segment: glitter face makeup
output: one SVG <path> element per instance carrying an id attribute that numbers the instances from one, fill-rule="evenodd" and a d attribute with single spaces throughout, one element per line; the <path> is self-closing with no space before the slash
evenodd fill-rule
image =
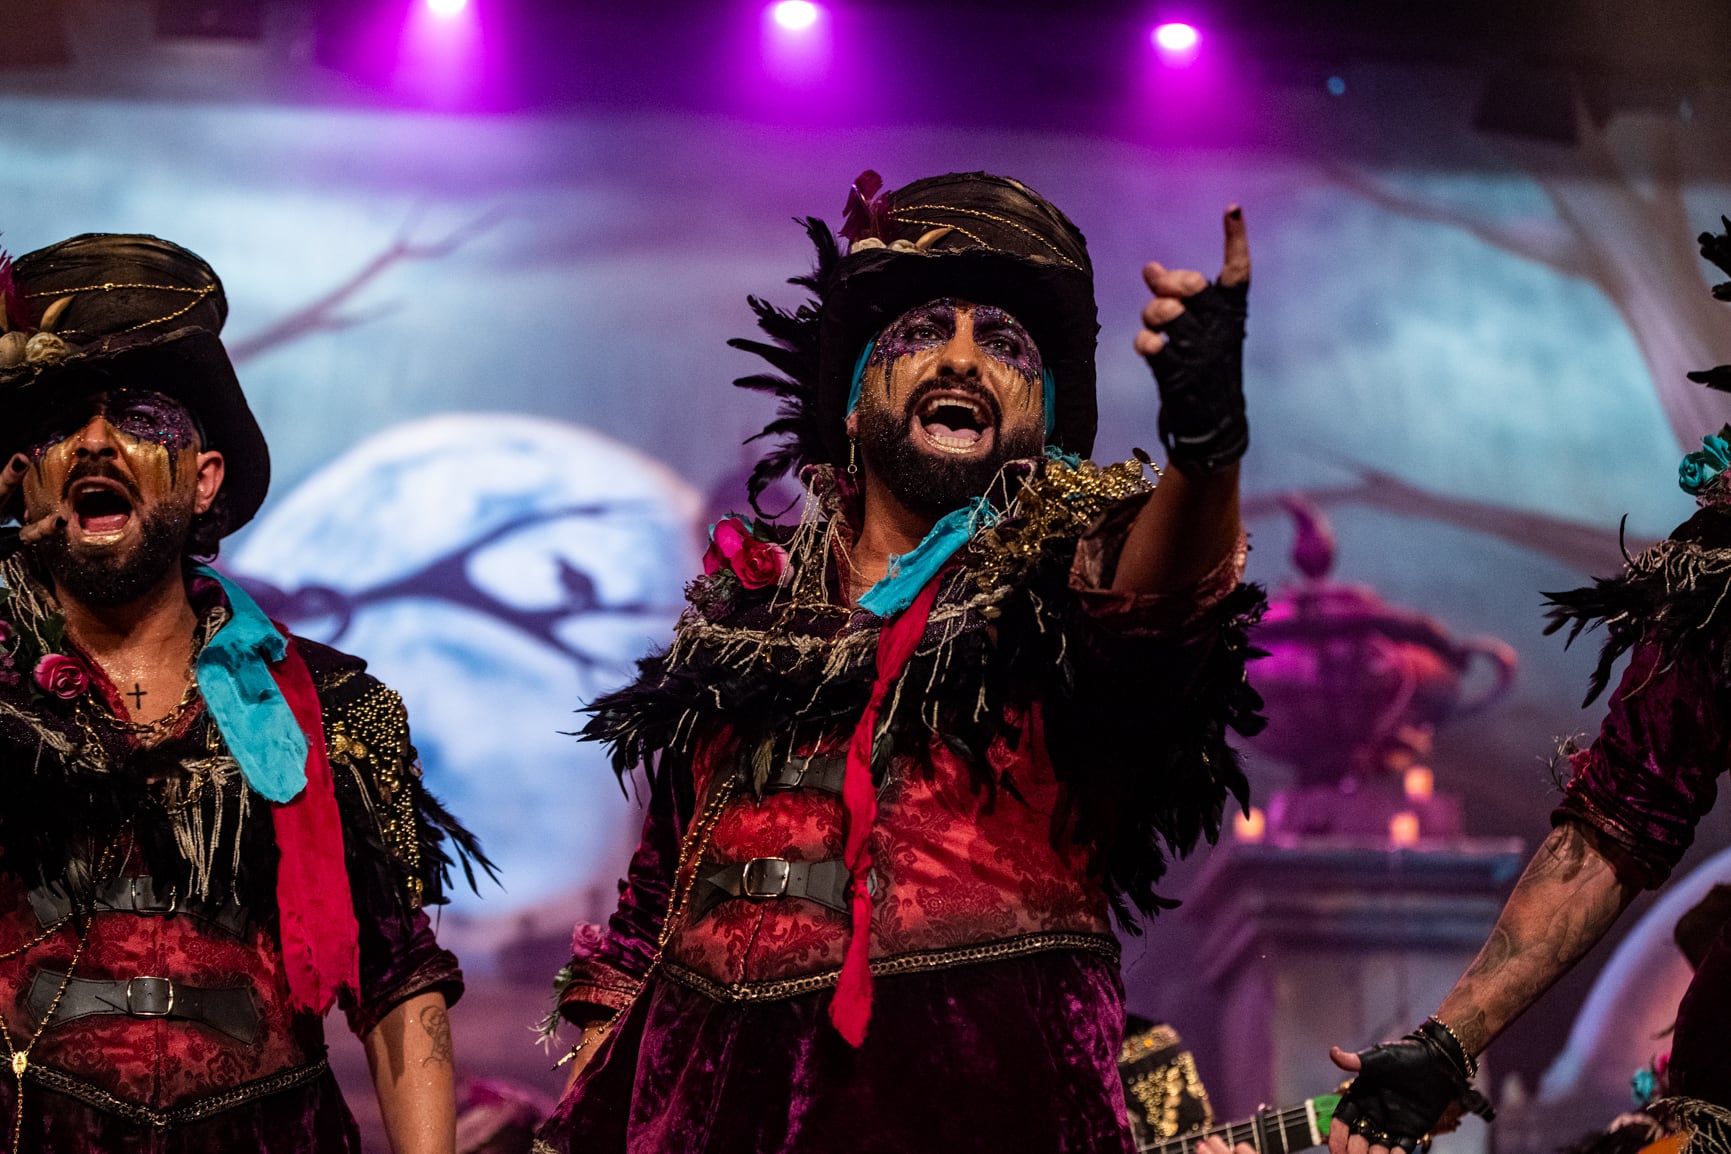
<path id="1" fill-rule="evenodd" d="M 970 304 L 946 298 L 933 301 L 904 313 L 880 335 L 869 363 L 886 368 L 902 358 L 944 346 L 955 336 L 959 314 L 968 314 L 972 317 L 974 343 L 989 356 L 1007 366 L 1030 385 L 1039 385 L 1043 366 L 1038 349 L 1022 325 L 1006 311 L 995 306 Z"/>
<path id="2" fill-rule="evenodd" d="M 1017 320 L 1000 308 L 941 298 L 903 313 L 879 335 L 868 361 L 855 421 L 860 449 L 873 475 L 906 507 L 936 517 L 985 492 L 1006 461 L 1040 455 L 1044 442 L 1043 367 L 1038 348 Z"/>
<path id="3" fill-rule="evenodd" d="M 133 439 L 161 446 L 174 455 L 199 444 L 198 430 L 189 411 L 177 401 L 161 393 L 149 390 L 124 389 L 93 396 L 86 404 L 68 409 L 40 429 L 25 452 L 34 460 L 39 460 L 52 448 L 86 426 L 93 417 L 102 416 L 120 433 Z"/>
<path id="4" fill-rule="evenodd" d="M 33 436 L 24 488 L 27 520 L 60 512 L 65 529 L 41 546 L 56 580 L 92 604 L 130 595 L 151 579 L 165 557 L 176 558 L 200 502 L 201 436 L 195 420 L 183 404 L 156 391 L 127 389 L 94 396 L 59 413 Z"/>

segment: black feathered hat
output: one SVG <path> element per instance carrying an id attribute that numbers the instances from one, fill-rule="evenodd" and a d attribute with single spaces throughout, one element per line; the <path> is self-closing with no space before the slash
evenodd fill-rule
<path id="1" fill-rule="evenodd" d="M 762 356 L 782 375 L 758 374 L 736 380 L 738 386 L 776 394 L 782 401 L 778 417 L 760 435 L 787 438 L 757 465 L 749 486 L 753 500 L 777 477 L 801 464 L 845 462 L 848 452 L 844 428 L 855 363 L 865 344 L 900 314 L 936 298 L 954 297 L 1005 308 L 1027 328 L 1056 384 L 1050 441 L 1068 453 L 1089 454 L 1097 424 L 1094 353 L 1098 327 L 1091 267 L 1083 235 L 1057 207 L 1017 180 L 976 172 L 926 178 L 879 196 L 882 180 L 870 170 L 860 176 L 849 193 L 840 240 L 820 218 L 806 218 L 804 224 L 818 252 L 814 273 L 789 281 L 812 291 L 815 298 L 790 313 L 753 296 L 749 301 L 771 343 L 737 338 L 730 345 Z"/>
<path id="2" fill-rule="evenodd" d="M 269 489 L 269 449 L 243 394 L 219 334 L 228 311 L 220 279 L 204 260 L 178 245 L 147 235 L 84 234 L 0 264 L 0 461 L 23 449 L 30 432 L 60 408 L 100 392 L 129 387 L 154 389 L 185 404 L 202 426 L 206 448 L 222 451 L 225 458 L 225 536 L 252 519 Z"/>

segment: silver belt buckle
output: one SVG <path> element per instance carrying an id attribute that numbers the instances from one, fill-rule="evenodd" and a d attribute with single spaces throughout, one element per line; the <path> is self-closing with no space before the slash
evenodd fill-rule
<path id="1" fill-rule="evenodd" d="M 167 1018 L 172 1014 L 175 1001 L 175 990 L 173 981 L 167 977 L 137 976 L 127 980 L 126 988 L 126 1014 L 136 1018 Z M 149 993 L 141 993 L 135 997 L 135 986 L 139 983 L 161 984 L 157 988 L 164 992 L 163 998 L 155 998 Z M 153 1006 L 140 1009 L 135 1002 L 140 998 L 148 1002 L 165 1001 L 165 1005 L 160 1009 Z"/>
<path id="2" fill-rule="evenodd" d="M 755 858 L 747 861 L 743 866 L 741 882 L 743 896 L 757 901 L 784 897 L 786 892 L 790 874 L 790 862 L 782 858 Z"/>

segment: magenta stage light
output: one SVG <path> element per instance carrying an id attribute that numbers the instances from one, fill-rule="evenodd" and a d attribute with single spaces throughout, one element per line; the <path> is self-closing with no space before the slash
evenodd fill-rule
<path id="1" fill-rule="evenodd" d="M 1187 65 L 1196 58 L 1201 38 L 1198 30 L 1191 24 L 1179 22 L 1167 22 L 1156 26 L 1151 35 L 1151 40 L 1165 62 L 1171 65 Z"/>
<path id="2" fill-rule="evenodd" d="M 809 0 L 781 0 L 772 6 L 772 18 L 782 29 L 798 32 L 808 30 L 816 24 L 820 14 L 819 8 Z"/>
<path id="3" fill-rule="evenodd" d="M 462 13 L 468 7 L 468 0 L 425 0 L 426 6 L 434 15 L 445 17 L 453 17 Z"/>

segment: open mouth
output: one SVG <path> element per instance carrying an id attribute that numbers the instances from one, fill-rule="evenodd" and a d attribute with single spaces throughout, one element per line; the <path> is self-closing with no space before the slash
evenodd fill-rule
<path id="1" fill-rule="evenodd" d="M 935 392 L 922 400 L 915 412 L 915 422 L 928 443 L 945 452 L 964 454 L 986 447 L 995 427 L 993 416 L 986 404 L 979 400 L 958 392 Z"/>
<path id="2" fill-rule="evenodd" d="M 70 494 L 71 504 L 79 530 L 84 536 L 99 537 L 117 534 L 125 528 L 133 516 L 134 506 L 130 496 L 115 482 L 103 480 L 91 480 L 78 483 Z"/>

